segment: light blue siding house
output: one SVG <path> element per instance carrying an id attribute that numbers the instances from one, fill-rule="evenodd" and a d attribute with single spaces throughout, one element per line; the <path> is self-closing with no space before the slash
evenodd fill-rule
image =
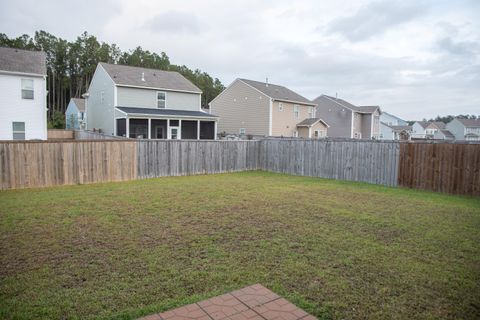
<path id="1" fill-rule="evenodd" d="M 69 103 L 67 109 L 65 113 L 66 125 L 66 129 L 73 130 L 81 130 L 85 129 L 86 118 L 85 107 L 85 99 L 76 98 L 72 98 Z"/>
<path id="2" fill-rule="evenodd" d="M 399 140 L 410 139 L 412 131 L 412 127 L 407 125 L 409 124 L 406 121 L 398 117 L 387 112 L 382 112 L 380 119 L 380 140 Z"/>

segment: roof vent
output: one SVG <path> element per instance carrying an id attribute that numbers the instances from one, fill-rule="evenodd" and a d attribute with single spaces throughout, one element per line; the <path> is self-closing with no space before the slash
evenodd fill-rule
<path id="1" fill-rule="evenodd" d="M 267 88 L 269 84 L 268 83 L 268 78 L 267 76 L 265 83 L 265 84 Z"/>
<path id="2" fill-rule="evenodd" d="M 145 75 L 143 71 L 142 74 L 141 81 L 145 81 Z"/>

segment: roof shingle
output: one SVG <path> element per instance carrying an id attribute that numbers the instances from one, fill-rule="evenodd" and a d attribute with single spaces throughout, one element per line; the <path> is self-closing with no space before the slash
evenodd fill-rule
<path id="1" fill-rule="evenodd" d="M 253 87 L 259 91 L 263 93 L 269 97 L 275 100 L 305 104 L 314 106 L 315 103 L 302 96 L 295 92 L 283 86 L 273 84 L 262 82 L 252 80 L 244 79 L 238 79 L 241 81 Z"/>
<path id="2" fill-rule="evenodd" d="M 178 72 L 130 66 L 114 64 L 110 64 L 101 62 L 100 64 L 106 71 L 115 83 L 119 85 L 126 85 L 170 90 L 175 91 L 185 91 L 197 93 L 201 93 L 200 89 Z"/>
<path id="3" fill-rule="evenodd" d="M 217 116 L 200 111 L 177 110 L 171 109 L 159 109 L 151 108 L 129 107 L 121 107 L 116 107 L 116 108 L 128 114 L 154 115 L 155 116 L 178 116 L 205 117 L 216 118 Z"/>
<path id="4" fill-rule="evenodd" d="M 72 99 L 77 107 L 79 111 L 84 112 L 85 110 L 85 99 L 79 98 L 72 98 Z"/>
<path id="5" fill-rule="evenodd" d="M 36 51 L 24 50 L 12 48 L 0 47 L 0 70 L 5 71 L 14 72 L 43 75 L 47 75 L 46 61 L 46 57 L 45 52 L 41 51 Z"/>

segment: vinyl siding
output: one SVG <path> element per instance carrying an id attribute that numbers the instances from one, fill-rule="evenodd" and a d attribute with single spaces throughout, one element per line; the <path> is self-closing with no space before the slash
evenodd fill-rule
<path id="1" fill-rule="evenodd" d="M 74 100 L 71 100 L 68 105 L 67 109 L 65 113 L 65 117 L 66 129 L 71 129 L 78 130 L 79 128 L 79 122 L 78 113 L 79 113 L 78 109 L 73 101 Z"/>
<path id="2" fill-rule="evenodd" d="M 269 118 L 270 98 L 237 79 L 226 89 L 210 103 L 210 112 L 219 117 L 218 126 L 218 133 L 237 134 L 239 133 L 240 128 L 246 128 L 246 134 L 258 135 L 265 136 L 269 134 Z"/>
<path id="3" fill-rule="evenodd" d="M 105 133 L 110 135 L 114 135 L 114 100 L 115 86 L 112 80 L 100 64 L 98 65 L 88 90 L 89 96 L 86 101 L 87 123 L 87 130 L 100 129 Z M 104 91 L 104 102 L 101 101 L 101 92 Z"/>
<path id="4" fill-rule="evenodd" d="M 328 129 L 328 137 L 338 137 L 351 138 L 351 133 L 352 111 L 333 102 L 325 98 L 321 98 L 313 101 L 318 104 L 316 111 L 316 117 L 321 118 L 331 126 Z"/>
<path id="5" fill-rule="evenodd" d="M 465 127 L 459 120 L 455 119 L 451 120 L 446 126 L 446 129 L 450 131 L 455 137 L 456 140 L 465 140 Z"/>
<path id="6" fill-rule="evenodd" d="M 295 131 L 298 131 L 296 125 L 305 119 L 310 117 L 308 113 L 308 109 L 312 106 L 298 105 L 299 113 L 298 119 L 294 119 L 294 104 L 292 103 L 274 101 L 272 111 L 272 136 L 279 136 L 292 137 Z M 280 111 L 279 106 L 281 102 L 283 105 L 283 111 Z"/>
<path id="7" fill-rule="evenodd" d="M 362 139 L 371 139 L 372 136 L 371 131 L 372 122 L 372 118 L 371 114 L 362 114 L 360 115 L 361 119 L 361 127 Z"/>
<path id="8" fill-rule="evenodd" d="M 157 108 L 157 92 L 162 91 L 166 93 L 166 108 L 171 109 L 182 110 L 199 111 L 201 110 L 200 101 L 200 94 L 169 91 L 150 89 L 136 88 L 117 86 L 117 105 L 127 107 L 138 107 Z"/>
<path id="9" fill-rule="evenodd" d="M 354 114 L 353 129 L 353 137 L 357 136 L 355 135 L 357 134 L 361 135 L 361 138 L 364 138 L 362 130 L 362 121 L 363 119 L 361 114 L 355 112 Z"/>
<path id="10" fill-rule="evenodd" d="M 0 109 L 2 113 L 0 120 L 0 140 L 9 140 L 13 139 L 13 126 L 12 122 L 25 122 L 25 140 L 36 139 L 47 140 L 46 109 L 46 83 L 45 78 L 40 77 L 0 74 Z M 21 92 L 21 79 L 29 79 L 33 80 L 34 92 L 34 100 L 22 99 Z"/>

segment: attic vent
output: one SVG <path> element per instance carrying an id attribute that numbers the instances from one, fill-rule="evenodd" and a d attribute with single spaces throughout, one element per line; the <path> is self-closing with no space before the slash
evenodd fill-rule
<path id="1" fill-rule="evenodd" d="M 144 72 L 142 72 L 141 79 L 141 81 L 145 81 L 145 76 Z"/>

